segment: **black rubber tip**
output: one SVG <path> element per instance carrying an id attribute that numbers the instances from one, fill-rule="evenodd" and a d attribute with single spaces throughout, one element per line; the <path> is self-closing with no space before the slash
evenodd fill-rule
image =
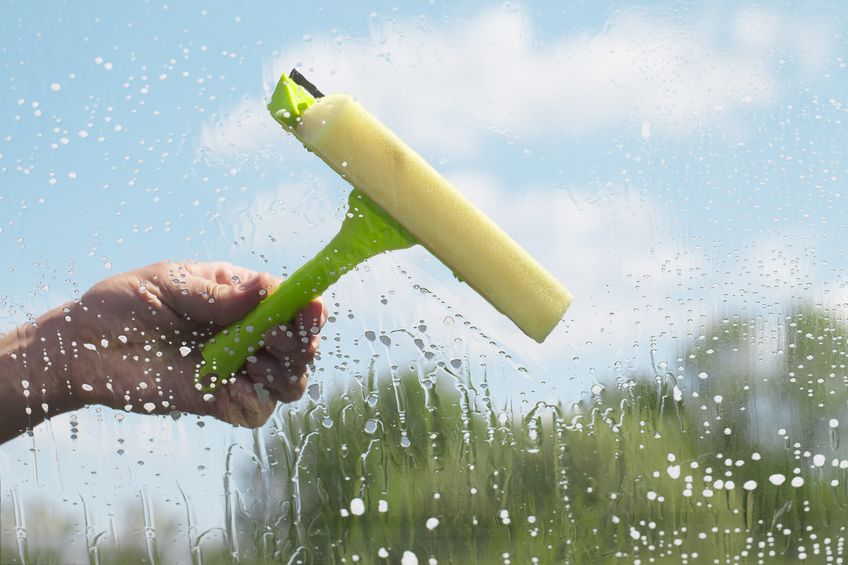
<path id="1" fill-rule="evenodd" d="M 301 86 L 315 98 L 319 98 L 325 95 L 319 91 L 317 87 L 308 80 L 299 72 L 296 69 L 292 69 L 289 76 L 295 83 Z"/>

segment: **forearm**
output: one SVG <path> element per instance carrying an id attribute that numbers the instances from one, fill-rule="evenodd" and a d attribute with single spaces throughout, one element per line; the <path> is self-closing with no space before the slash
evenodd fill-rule
<path id="1" fill-rule="evenodd" d="M 33 428 L 48 417 L 81 407 L 68 383 L 70 374 L 70 348 L 66 349 L 64 331 L 66 325 L 62 308 L 51 311 L 40 317 L 35 324 L 26 324 L 0 337 L 0 444 Z"/>

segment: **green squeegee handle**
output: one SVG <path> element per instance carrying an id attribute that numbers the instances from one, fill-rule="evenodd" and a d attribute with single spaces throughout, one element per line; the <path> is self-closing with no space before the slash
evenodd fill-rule
<path id="1" fill-rule="evenodd" d="M 214 390 L 239 371 L 246 361 L 262 347 L 264 333 L 272 327 L 290 322 L 300 310 L 321 294 L 344 274 L 369 258 L 386 251 L 406 248 L 415 244 L 414 238 L 402 227 L 364 194 L 354 188 L 348 199 L 349 208 L 338 234 L 312 259 L 295 272 L 241 321 L 233 323 L 205 344 L 202 350 L 203 361 L 195 377 L 195 385 L 202 390 Z M 284 75 L 280 80 L 269 105 L 272 116 L 287 129 L 294 130 L 302 113 L 315 101 L 314 97 L 302 87 Z"/>
<path id="2" fill-rule="evenodd" d="M 272 327 L 290 322 L 300 310 L 321 294 L 344 274 L 369 258 L 387 251 L 407 248 L 415 244 L 414 238 L 403 228 L 361 192 L 354 188 L 349 197 L 349 209 L 338 234 L 312 259 L 295 272 L 241 321 L 233 323 L 204 345 L 202 354 L 204 361 L 196 376 L 196 383 L 202 390 L 213 390 L 222 382 L 239 371 L 246 361 L 262 347 L 264 333 Z"/>

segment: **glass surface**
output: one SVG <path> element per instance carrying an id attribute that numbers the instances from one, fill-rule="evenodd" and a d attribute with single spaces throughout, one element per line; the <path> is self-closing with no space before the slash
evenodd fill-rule
<path id="1" fill-rule="evenodd" d="M 329 316 L 303 399 L 278 406 L 264 427 L 254 430 L 191 414 L 145 415 L 93 404 L 55 417 L 0 447 L 0 563 L 630 563 L 843 562 L 848 481 L 848 409 L 846 252 L 846 7 L 839 2 L 805 3 L 398 3 L 41 3 L 12 1 L 0 19 L 0 334 L 80 297 L 99 280 L 162 260 L 223 261 L 287 277 L 334 236 L 343 219 L 349 185 L 272 120 L 264 107 L 279 75 L 296 68 L 325 93 L 351 93 L 520 243 L 573 292 L 576 300 L 543 345 L 532 341 L 421 247 L 378 256 L 344 277 L 323 296 Z M 94 366 L 91 387 L 109 377 Z M 0 378 L 27 387 L 15 371 Z"/>

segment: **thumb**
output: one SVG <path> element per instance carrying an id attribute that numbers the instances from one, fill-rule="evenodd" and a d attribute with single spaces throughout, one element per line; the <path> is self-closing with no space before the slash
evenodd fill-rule
<path id="1" fill-rule="evenodd" d="M 224 284 L 191 274 L 176 293 L 168 293 L 165 303 L 179 315 L 194 322 L 198 325 L 210 325 L 226 326 L 245 317 L 249 312 L 277 286 L 275 277 L 267 273 L 256 273 L 239 284 Z"/>

